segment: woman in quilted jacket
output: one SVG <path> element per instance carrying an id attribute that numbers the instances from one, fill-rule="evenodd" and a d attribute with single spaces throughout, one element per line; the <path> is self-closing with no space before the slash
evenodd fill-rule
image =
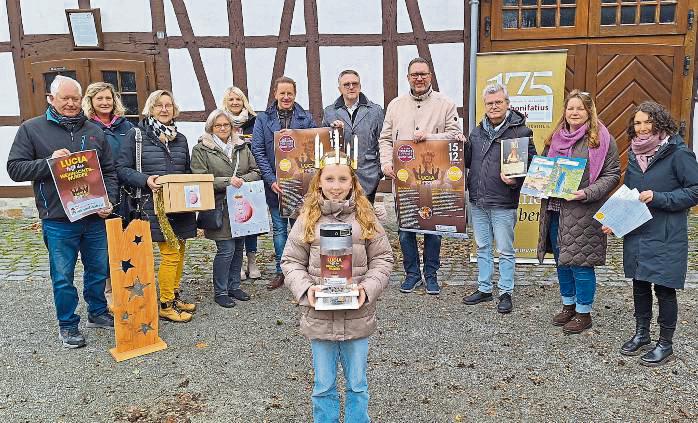
<path id="1" fill-rule="evenodd" d="M 346 396 L 344 415 L 346 422 L 369 423 L 367 371 L 368 337 L 376 330 L 376 306 L 378 298 L 387 286 L 394 260 L 388 237 L 375 215 L 346 156 L 342 154 L 338 160 L 333 152 L 323 157 L 320 167 L 311 182 L 299 218 L 293 226 L 281 260 L 286 285 L 292 292 L 303 310 L 300 322 L 301 332 L 311 340 L 315 378 L 312 396 L 314 422 L 339 422 L 340 402 L 336 387 L 337 361 L 341 362 L 345 378 Z M 359 296 L 359 309 L 320 311 L 314 309 L 316 302 L 315 292 L 321 289 L 319 231 L 320 224 L 340 222 L 352 224 L 352 282 L 358 284 Z"/>
<path id="2" fill-rule="evenodd" d="M 563 116 L 555 130 L 545 142 L 543 156 L 554 157 L 560 156 L 587 159 L 586 166 L 578 190 L 572 193 L 573 198 L 566 200 L 559 198 L 544 199 L 541 203 L 539 226 L 538 257 L 541 264 L 546 253 L 552 252 L 555 258 L 563 308 L 552 320 L 553 325 L 562 327 L 565 334 L 578 334 L 592 327 L 591 311 L 595 295 L 596 279 L 594 267 L 605 264 L 607 240 L 598 222 L 593 217 L 620 180 L 619 156 L 616 144 L 606 127 L 599 121 L 594 102 L 589 93 L 573 90 L 565 99 Z"/>

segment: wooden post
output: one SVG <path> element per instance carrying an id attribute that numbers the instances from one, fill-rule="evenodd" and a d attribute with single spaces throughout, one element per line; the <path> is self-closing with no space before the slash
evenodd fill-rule
<path id="1" fill-rule="evenodd" d="M 116 347 L 109 350 L 117 362 L 165 349 L 168 345 L 161 340 L 158 334 L 158 321 L 159 317 L 154 272 L 154 259 L 149 222 L 145 220 L 133 220 L 124 231 L 122 227 L 122 219 L 115 218 L 106 220 L 111 282 L 112 283 L 114 320 Z"/>

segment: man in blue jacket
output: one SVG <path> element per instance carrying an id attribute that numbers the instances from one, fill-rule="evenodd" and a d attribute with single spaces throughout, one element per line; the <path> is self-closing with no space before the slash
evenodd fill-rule
<path id="1" fill-rule="evenodd" d="M 81 88 L 78 82 L 70 78 L 57 76 L 51 85 L 51 94 L 47 96 L 49 106 L 45 114 L 26 121 L 19 128 L 9 154 L 7 164 L 8 175 L 16 182 L 31 181 L 42 225 L 43 237 L 49 253 L 49 262 L 57 317 L 59 322 L 59 338 L 67 348 L 77 348 L 85 346 L 85 339 L 78 328 L 80 316 L 75 313 L 79 299 L 74 283 L 74 271 L 79 252 L 84 268 L 84 281 L 83 296 L 87 303 L 88 315 L 87 327 L 113 328 L 113 317 L 108 313 L 104 291 L 109 269 L 106 232 L 104 220 L 112 211 L 112 204 L 117 197 L 117 178 L 110 148 L 101 129 L 87 120 L 81 109 Z M 63 208 L 46 159 L 62 157 L 82 150 L 96 150 L 106 188 L 111 203 L 96 215 L 90 215 L 71 223 Z"/>
<path id="2" fill-rule="evenodd" d="M 370 101 L 361 91 L 360 77 L 357 71 L 349 69 L 341 72 L 338 78 L 339 90 L 341 95 L 335 102 L 324 109 L 322 127 L 330 126 L 343 129 L 345 142 L 349 142 L 353 149 L 357 147 L 357 159 L 358 163 L 357 174 L 360 183 L 369 201 L 374 202 L 378 184 L 383 175 L 381 170 L 378 139 L 383 125 L 384 115 L 382 107 Z M 356 146 L 352 143 L 355 135 L 358 142 Z"/>
<path id="3" fill-rule="evenodd" d="M 510 178 L 501 173 L 501 140 L 516 138 L 529 138 L 527 159 L 529 164 L 536 152 L 532 139 L 533 133 L 525 124 L 525 117 L 519 112 L 509 108 L 510 103 L 506 88 L 499 84 L 493 84 L 486 87 L 483 93 L 486 115 L 480 124 L 471 133 L 464 150 L 465 166 L 469 168 L 468 187 L 474 234 L 477 247 L 478 277 L 478 290 L 463 299 L 464 304 L 472 305 L 493 299 L 491 280 L 494 268 L 492 246 L 493 236 L 499 256 L 499 302 L 496 310 L 501 313 L 510 313 L 513 308 L 511 295 L 514 287 L 515 253 L 514 246 L 514 229 L 517 218 L 517 211 L 523 178 Z"/>

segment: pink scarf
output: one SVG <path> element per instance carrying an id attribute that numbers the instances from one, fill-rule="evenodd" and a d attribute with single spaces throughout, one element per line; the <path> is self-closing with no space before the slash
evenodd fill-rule
<path id="1" fill-rule="evenodd" d="M 581 139 L 585 136 L 589 127 L 588 123 L 572 132 L 564 127 L 554 133 L 548 153 L 548 157 L 555 157 L 562 156 L 571 157 L 573 146 Z M 610 143 L 610 134 L 607 128 L 599 122 L 599 147 L 595 148 L 589 148 L 589 153 L 590 185 L 596 181 L 601 172 Z"/>
<path id="2" fill-rule="evenodd" d="M 111 120 L 109 123 L 105 123 L 98 118 L 97 115 L 94 115 L 92 119 L 93 120 L 103 125 L 108 128 L 112 128 L 111 127 L 115 122 L 118 118 L 120 116 L 113 115 Z"/>
<path id="3" fill-rule="evenodd" d="M 643 138 L 638 135 L 631 140 L 631 148 L 643 173 L 645 172 L 649 164 L 649 158 L 654 155 L 658 146 L 666 136 L 664 132 L 660 133 L 652 134 L 644 138 Z"/>

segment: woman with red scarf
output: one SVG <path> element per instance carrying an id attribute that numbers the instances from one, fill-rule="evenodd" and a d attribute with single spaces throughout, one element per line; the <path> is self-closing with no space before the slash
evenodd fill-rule
<path id="1" fill-rule="evenodd" d="M 572 193 L 574 197 L 570 201 L 557 198 L 543 199 L 541 203 L 539 238 L 537 255 L 541 264 L 546 253 L 553 253 L 555 258 L 563 308 L 552 320 L 553 325 L 562 327 L 565 334 L 578 334 L 592 327 L 591 311 L 595 295 L 596 279 L 594 267 L 606 264 L 606 235 L 601 230 L 601 226 L 593 217 L 620 180 L 619 156 L 616 144 L 606 127 L 599 121 L 594 102 L 589 93 L 573 90 L 565 99 L 563 116 L 552 134 L 545 142 L 544 156 L 553 157 L 561 156 L 587 159 L 586 166 L 578 190 Z"/>
<path id="2" fill-rule="evenodd" d="M 676 326 L 678 311 L 676 289 L 683 289 L 686 277 L 688 258 L 688 225 L 687 218 L 690 208 L 698 204 L 698 165 L 695 154 L 687 148 L 677 131 L 677 126 L 666 109 L 655 102 L 644 102 L 637 107 L 631 117 L 627 132 L 631 141 L 625 183 L 631 189 L 636 188 L 640 193 L 639 199 L 647 205 L 653 218 L 625 236 L 623 245 L 625 277 L 633 279 L 634 314 L 636 321 L 636 331 L 634 336 L 622 345 L 620 352 L 625 355 L 639 355 L 649 349 L 640 359 L 641 364 L 655 367 L 673 359 L 673 336 Z M 652 284 L 659 304 L 658 322 L 660 328 L 658 343 L 651 349 L 650 324 L 652 316 Z M 604 233 L 611 234 L 610 228 L 603 227 Z"/>

